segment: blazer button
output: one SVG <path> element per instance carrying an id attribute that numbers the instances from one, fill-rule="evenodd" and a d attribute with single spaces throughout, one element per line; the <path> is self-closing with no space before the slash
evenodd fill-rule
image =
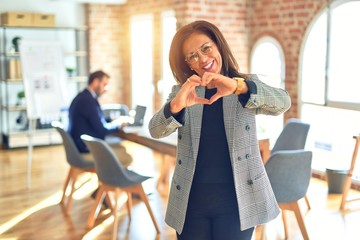
<path id="1" fill-rule="evenodd" d="M 181 159 L 180 161 L 179 159 L 178 164 L 181 165 L 182 163 Z"/>
<path id="2" fill-rule="evenodd" d="M 178 139 L 181 140 L 182 136 L 183 135 L 178 135 Z"/>
<path id="3" fill-rule="evenodd" d="M 250 180 L 247 180 L 248 185 L 252 185 L 253 184 L 253 180 L 249 179 Z"/>
<path id="4" fill-rule="evenodd" d="M 250 130 L 250 126 L 248 125 L 246 125 L 245 130 L 248 131 Z"/>
<path id="5" fill-rule="evenodd" d="M 241 157 L 240 156 L 236 159 L 241 160 Z"/>
<path id="6" fill-rule="evenodd" d="M 181 190 L 181 189 L 180 185 L 177 185 L 176 188 L 177 190 Z"/>
<path id="7" fill-rule="evenodd" d="M 247 160 L 248 159 L 250 158 L 250 154 L 246 154 L 245 156 Z"/>

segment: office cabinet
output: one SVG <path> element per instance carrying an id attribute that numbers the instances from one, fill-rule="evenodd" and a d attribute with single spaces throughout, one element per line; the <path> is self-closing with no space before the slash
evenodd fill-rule
<path id="1" fill-rule="evenodd" d="M 6 148 L 23 147 L 29 145 L 28 132 L 28 123 L 26 111 L 26 97 L 24 94 L 24 85 L 22 77 L 20 62 L 19 46 L 21 40 L 44 41 L 60 41 L 64 52 L 64 71 L 67 71 L 67 91 L 68 105 L 76 94 L 86 86 L 88 73 L 88 58 L 87 29 L 85 26 L 77 27 L 39 27 L 7 26 L 0 26 L 0 86 L 0 118 L 1 120 L 0 129 L 2 137 L 1 140 L 2 146 Z M 61 139 L 57 132 L 52 129 L 49 123 L 37 120 L 36 124 L 36 128 L 32 136 L 32 141 L 34 146 L 41 145 L 48 145 L 60 143 Z"/>

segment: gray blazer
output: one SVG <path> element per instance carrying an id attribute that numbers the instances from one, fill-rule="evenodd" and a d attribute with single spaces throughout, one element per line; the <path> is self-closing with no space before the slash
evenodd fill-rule
<path id="1" fill-rule="evenodd" d="M 280 212 L 273 192 L 262 162 L 258 144 L 255 115 L 259 114 L 278 115 L 286 111 L 291 105 L 290 98 L 287 92 L 281 89 L 271 87 L 260 81 L 257 75 L 250 75 L 250 80 L 256 84 L 257 89 L 256 93 L 250 93 L 250 98 L 245 107 L 241 105 L 237 96 L 233 94 L 223 97 L 223 109 L 225 129 L 229 149 L 235 184 L 241 227 L 241 231 L 249 228 L 273 220 Z M 180 123 L 173 117 L 165 118 L 163 107 L 153 116 L 149 124 L 149 130 L 152 137 L 157 138 L 166 137 L 178 129 L 177 159 L 172 181 L 165 220 L 168 225 L 173 227 L 180 235 L 183 229 L 191 185 L 193 180 L 198 152 L 201 128 L 203 108 L 202 103 L 185 109 L 184 122 Z M 175 85 L 169 96 L 168 102 L 175 96 L 181 86 Z M 199 97 L 205 97 L 205 87 L 197 87 L 196 91 Z"/>

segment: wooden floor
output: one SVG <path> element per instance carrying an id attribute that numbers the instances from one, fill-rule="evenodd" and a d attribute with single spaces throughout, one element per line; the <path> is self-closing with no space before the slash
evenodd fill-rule
<path id="1" fill-rule="evenodd" d="M 27 182 L 26 173 L 27 149 L 9 150 L 0 150 L 0 239 L 18 240 L 27 239 L 47 240 L 52 239 L 111 239 L 113 219 L 106 217 L 106 211 L 98 220 L 95 227 L 91 229 L 86 229 L 86 222 L 91 206 L 95 201 L 89 197 L 96 187 L 96 177 L 89 174 L 82 177 L 82 185 L 76 193 L 70 214 L 66 214 L 59 203 L 63 185 L 68 169 L 62 145 L 47 147 L 38 147 L 34 149 L 33 154 L 30 189 L 26 188 Z M 156 181 L 161 163 L 161 156 L 146 148 L 130 142 L 124 142 L 128 150 L 134 157 L 133 169 L 144 174 L 155 176 L 145 184 L 145 189 L 149 194 L 149 200 L 162 232 L 157 235 L 144 204 L 134 201 L 133 216 L 130 224 L 125 209 L 121 209 L 118 233 L 118 239 L 141 240 L 160 239 L 169 240 L 176 239 L 175 232 L 163 222 L 167 200 L 166 194 L 160 194 L 156 189 Z M 351 240 L 360 239 L 360 200 L 347 205 L 347 211 L 339 211 L 340 200 L 341 194 L 328 194 L 326 182 L 316 179 L 311 179 L 308 195 L 312 209 L 308 212 L 305 202 L 301 202 L 302 210 L 307 228 L 311 239 L 322 239 Z M 268 240 L 284 239 L 281 217 L 266 225 L 266 235 Z M 292 213 L 287 213 L 288 218 L 290 239 L 302 239 L 300 231 Z M 261 238 L 258 230 L 252 239 L 257 240 Z M 360 196 L 359 192 L 354 191 L 350 194 Z"/>

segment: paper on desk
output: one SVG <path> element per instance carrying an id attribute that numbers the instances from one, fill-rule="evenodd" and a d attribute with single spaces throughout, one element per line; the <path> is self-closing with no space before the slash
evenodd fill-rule
<path id="1" fill-rule="evenodd" d="M 134 119 L 132 117 L 128 116 L 121 116 L 115 119 L 116 120 L 111 121 L 111 124 L 115 126 L 121 126 L 123 127 L 134 122 Z"/>

